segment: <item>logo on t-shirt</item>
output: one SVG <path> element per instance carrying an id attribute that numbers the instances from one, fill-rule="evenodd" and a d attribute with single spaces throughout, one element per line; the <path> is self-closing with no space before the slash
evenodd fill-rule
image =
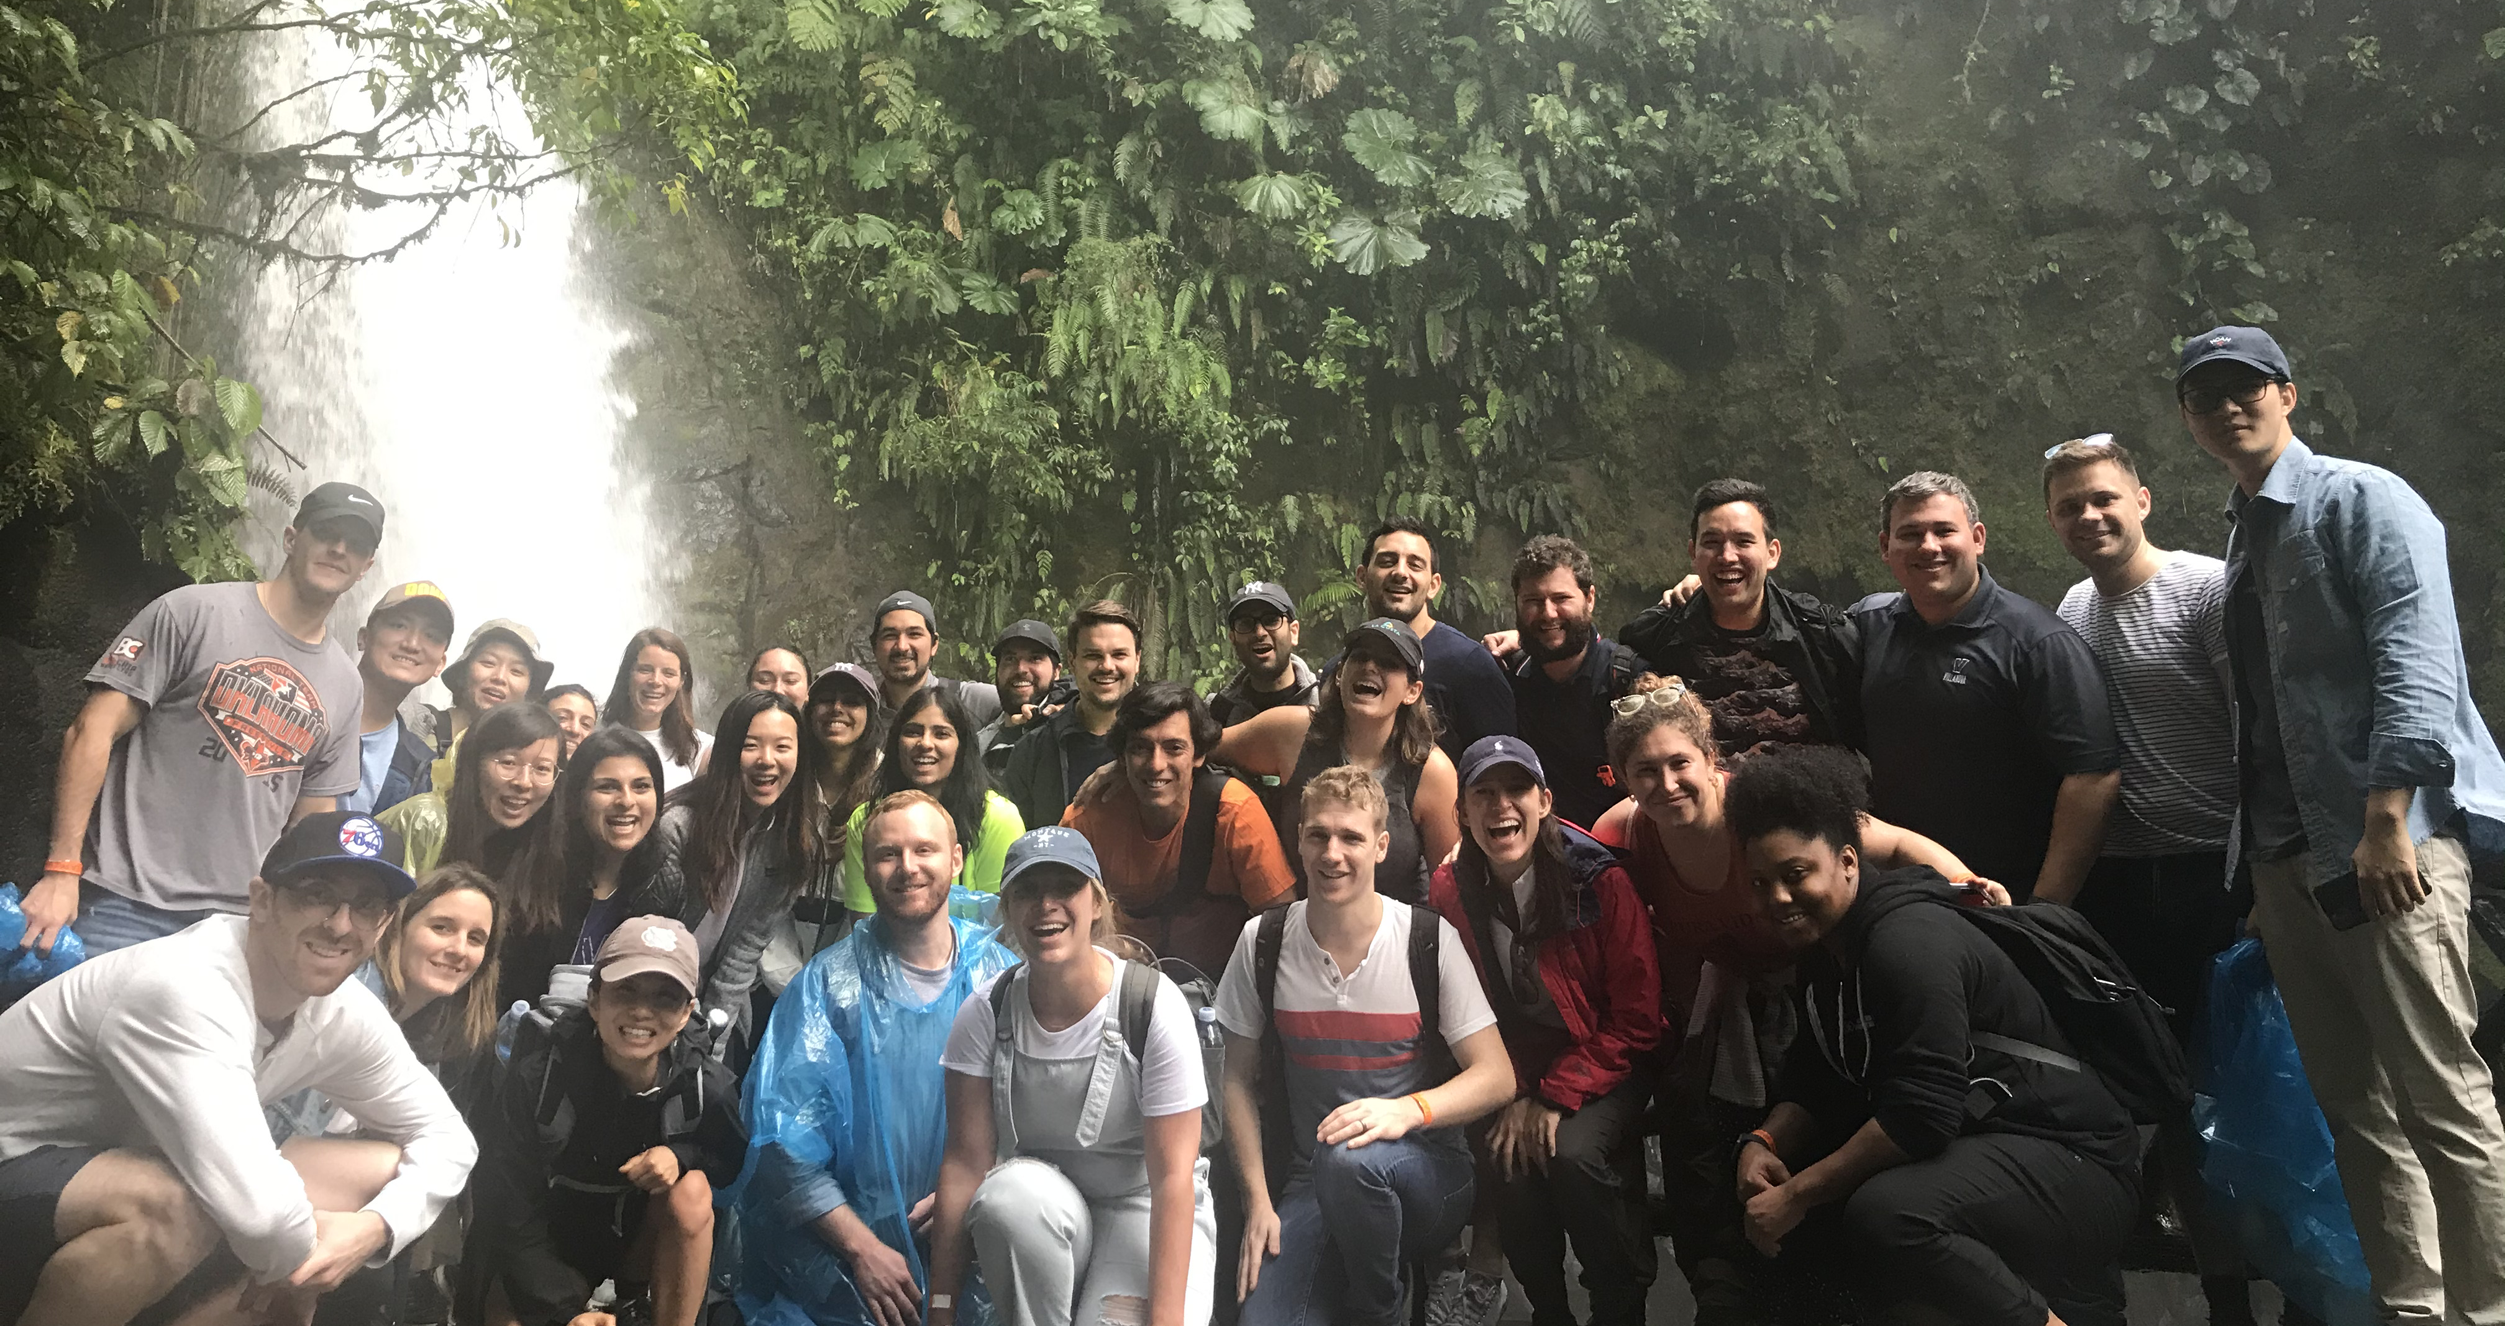
<path id="1" fill-rule="evenodd" d="M 1969 658 L 1961 656 L 1950 659 L 1950 669 L 1941 679 L 1948 684 L 1964 685 L 1968 684 L 1967 670 L 1971 662 Z"/>
<path id="2" fill-rule="evenodd" d="M 277 658 L 261 657 L 217 663 L 198 702 L 199 711 L 222 746 L 248 776 L 299 771 L 327 728 L 325 712 L 311 684 L 292 666 Z"/>
<path id="3" fill-rule="evenodd" d="M 99 667 L 113 667 L 127 669 L 135 667 L 147 644 L 142 639 L 132 636 L 124 636 L 115 642 L 105 653 L 99 661 Z"/>

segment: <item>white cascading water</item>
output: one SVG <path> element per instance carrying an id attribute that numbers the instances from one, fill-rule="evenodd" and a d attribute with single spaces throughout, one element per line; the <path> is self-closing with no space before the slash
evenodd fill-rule
<path id="1" fill-rule="evenodd" d="M 387 506 L 387 528 L 374 569 L 332 620 L 346 644 L 387 585 L 431 579 L 453 603 L 460 637 L 488 618 L 514 618 L 535 630 L 559 682 L 580 681 L 604 697 L 626 638 L 656 620 L 646 486 L 619 451 L 633 403 L 612 383 L 614 361 L 631 336 L 612 318 L 577 256 L 591 222 L 575 184 L 558 179 L 515 201 L 458 203 L 431 235 L 391 259 L 329 277 L 274 265 L 252 275 L 235 320 L 240 333 L 231 368 L 263 392 L 266 428 L 303 468 L 258 442 L 255 461 L 287 475 L 299 495 L 324 480 L 360 483 Z M 337 49 L 284 32 L 264 39 L 272 58 L 246 61 L 247 91 L 258 106 L 343 64 Z M 410 207 L 326 216 L 309 234 L 340 252 L 371 252 L 410 232 L 421 215 Z M 323 128 L 361 129 L 371 107 L 354 81 L 337 98 L 300 97 L 301 122 L 277 129 L 299 140 Z M 275 567 L 288 510 L 260 493 L 246 545 L 265 570 Z M 473 111 L 522 146 L 537 143 L 513 94 L 499 87 L 474 98 Z"/>

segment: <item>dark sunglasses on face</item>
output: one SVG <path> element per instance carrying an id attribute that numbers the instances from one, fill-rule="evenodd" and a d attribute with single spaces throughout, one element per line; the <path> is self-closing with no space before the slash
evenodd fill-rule
<path id="1" fill-rule="evenodd" d="M 2269 377 L 2257 377 L 2221 384 L 2185 388 L 2178 392 L 2179 400 L 2185 409 L 2194 414 L 2205 415 L 2218 412 L 2230 401 L 2243 408 L 2250 408 L 2258 403 L 2268 389 L 2281 384 L 2283 380 Z"/>

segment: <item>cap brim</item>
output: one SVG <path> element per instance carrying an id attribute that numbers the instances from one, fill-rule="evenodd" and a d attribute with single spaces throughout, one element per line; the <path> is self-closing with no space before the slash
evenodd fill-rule
<path id="1" fill-rule="evenodd" d="M 410 895 L 417 888 L 415 879 L 399 866 L 380 858 L 340 854 L 300 860 L 264 877 L 265 881 L 274 885 L 292 882 L 318 867 L 335 865 L 351 867 L 382 882 L 390 898 L 396 902 Z"/>
<path id="2" fill-rule="evenodd" d="M 1025 880 L 1039 870 L 1051 866 L 1065 867 L 1080 876 L 1082 880 L 1101 878 L 1101 868 L 1091 869 L 1085 862 L 1055 856 L 1039 858 L 1021 863 L 1013 871 L 1003 874 L 998 891 L 1005 896 L 1013 885 Z"/>
<path id="3" fill-rule="evenodd" d="M 670 960 L 647 953 L 629 955 L 599 966 L 595 969 L 598 979 L 604 983 L 614 983 L 647 973 L 659 973 L 667 976 L 684 990 L 692 1002 L 696 993 L 688 984 L 684 972 Z"/>
<path id="4" fill-rule="evenodd" d="M 430 595 L 415 595 L 388 606 L 379 605 L 370 613 L 367 620 L 369 625 L 384 612 L 412 609 L 424 612 L 440 625 L 448 642 L 455 630 L 455 614 L 446 600 Z"/>
<path id="5" fill-rule="evenodd" d="M 1501 755 L 1484 761 L 1473 769 L 1460 785 L 1466 789 L 1497 768 L 1510 765 L 1521 768 L 1533 778 L 1534 782 L 1543 788 L 1547 786 L 1543 771 L 1521 758 L 1510 755 Z"/>

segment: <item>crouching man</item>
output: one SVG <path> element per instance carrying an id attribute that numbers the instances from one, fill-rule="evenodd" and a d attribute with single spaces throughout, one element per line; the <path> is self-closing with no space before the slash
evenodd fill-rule
<path id="1" fill-rule="evenodd" d="M 210 917 L 175 934 L 93 958 L 0 1015 L 0 1319 L 36 1326 L 121 1324 L 182 1288 L 168 1309 L 305 1321 L 315 1300 L 362 1266 L 381 1264 L 427 1229 L 468 1180 L 476 1145 L 440 1085 L 417 1061 L 386 1007 L 352 974 L 368 960 L 396 903 L 414 890 L 397 836 L 361 813 L 310 815 L 280 836 L 249 885 L 247 915 Z M 274 1145 L 262 1106 L 311 1087 L 355 1117 L 371 1140 L 305 1139 Z"/>
<path id="2" fill-rule="evenodd" d="M 1390 1326 L 1403 1320 L 1401 1267 L 1454 1242 L 1472 1211 L 1475 1167 L 1460 1128 L 1511 1101 L 1516 1081 L 1496 1020 L 1461 938 L 1435 911 L 1384 898 L 1375 891 L 1375 870 L 1388 851 L 1387 804 L 1379 781 L 1362 768 L 1343 766 L 1317 773 L 1302 791 L 1298 840 L 1310 896 L 1247 922 L 1216 997 L 1216 1012 L 1227 1037 L 1225 1096 L 1228 1141 L 1242 1176 L 1247 1216 L 1238 1269 L 1242 1326 Z"/>
<path id="3" fill-rule="evenodd" d="M 2042 996 L 1994 941 L 1946 902 L 1947 884 L 1932 870 L 1863 871 L 1858 839 L 1869 790 L 1858 758 L 1836 748 L 1798 747 L 1755 755 L 1731 776 L 1726 807 L 1768 921 L 1799 952 L 1803 1042 L 1791 1053 L 1765 1125 L 1738 1139 L 1737 1184 L 1748 1238 L 1769 1257 L 1816 1211 L 1839 1204 L 1856 1280 L 1885 1299 L 1918 1302 L 1965 1326 L 2125 1326 L 2118 1253 L 2139 1209 L 2133 1119 L 2060 1030 Z"/>

